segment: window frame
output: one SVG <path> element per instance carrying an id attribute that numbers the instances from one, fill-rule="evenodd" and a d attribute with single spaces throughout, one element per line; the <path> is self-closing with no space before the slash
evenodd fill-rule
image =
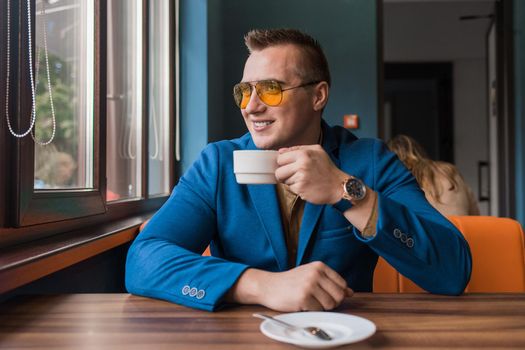
<path id="1" fill-rule="evenodd" d="M 0 137 L 0 165 L 6 165 L 11 164 L 10 160 L 12 152 L 11 141 L 10 135 L 6 125 L 5 116 L 5 101 L 6 91 L 5 83 L 0 83 L 0 104 L 1 108 Z M 8 217 L 10 197 L 7 184 L 10 173 L 8 166 L 3 166 L 0 172 L 0 227 L 6 226 L 9 222 Z M 0 82 L 6 82 L 7 63 L 6 50 L 7 25 L 0 25 Z M 0 1 L 0 23 L 7 23 L 7 3 L 4 1 Z M 16 50 L 12 50 L 14 40 L 10 40 L 11 46 L 10 54 L 11 60 L 16 59 L 18 54 Z M 12 9 L 12 17 L 11 24 L 18 16 L 18 9 Z M 11 76 L 14 76 L 15 78 L 10 81 L 10 90 L 13 85 L 13 81 L 16 81 L 16 77 L 17 72 L 11 69 Z M 11 95 L 9 115 L 12 115 L 13 107 L 13 99 Z"/>
<path id="2" fill-rule="evenodd" d="M 15 207 L 15 225 L 19 227 L 72 219 L 84 216 L 106 213 L 105 198 L 105 144 L 106 100 L 106 85 L 103 80 L 106 76 L 106 67 L 105 46 L 106 42 L 105 1 L 94 0 L 94 74 L 93 157 L 93 189 L 71 190 L 34 190 L 34 168 L 35 144 L 31 137 L 25 137 L 17 140 L 15 152 L 17 156 L 15 166 L 16 172 L 15 179 L 19 179 L 19 187 L 14 199 Z M 31 106 L 31 89 L 29 81 L 28 53 L 23 43 L 27 43 L 27 21 L 25 8 L 20 18 L 22 30 L 20 32 L 22 39 L 18 49 L 21 54 L 17 66 L 22 73 L 18 88 L 18 109 L 15 115 L 20 116 L 18 120 L 22 122 L 18 130 L 27 130 L 30 124 Z M 36 1 L 32 0 L 31 28 L 33 38 L 35 38 Z M 33 43 L 33 52 L 35 52 L 35 40 Z M 34 160 L 29 163 L 28 159 Z"/>
<path id="3" fill-rule="evenodd" d="M 149 196 L 148 189 L 148 133 L 149 115 L 148 86 L 148 69 L 143 69 L 142 155 L 142 197 L 112 202 L 106 202 L 106 111 L 107 5 L 105 0 L 95 0 L 95 35 L 94 138 L 94 189 L 76 190 L 34 190 L 34 143 L 30 136 L 20 139 L 14 138 L 9 132 L 5 120 L 0 123 L 0 164 L 4 169 L 0 174 L 0 247 L 26 242 L 53 235 L 134 216 L 142 217 L 158 209 L 167 199 L 170 194 Z M 31 95 L 27 65 L 27 49 L 19 42 L 27 43 L 27 30 L 25 2 L 16 3 L 11 0 L 11 32 L 10 109 L 9 114 L 12 122 L 18 130 L 26 130 L 30 123 Z M 175 186 L 180 172 L 180 164 L 175 157 L 175 78 L 175 42 L 176 24 L 175 3 L 169 0 L 169 31 L 170 113 L 169 117 L 170 129 L 169 143 L 170 147 L 170 190 Z M 143 45 L 142 51 L 144 66 L 149 67 L 148 49 L 149 45 L 149 5 L 151 0 L 142 0 L 144 18 L 142 23 Z M 2 51 L 0 59 L 0 77 L 6 77 L 6 54 Z M 5 110 L 5 84 L 0 84 L 0 103 L 2 115 Z M 0 2 L 1 23 L 6 23 L 6 2 Z M 0 31 L 0 46 L 5 45 L 6 35 L 6 26 L 1 26 Z M 35 0 L 31 0 L 32 18 L 32 30 L 35 31 Z"/>

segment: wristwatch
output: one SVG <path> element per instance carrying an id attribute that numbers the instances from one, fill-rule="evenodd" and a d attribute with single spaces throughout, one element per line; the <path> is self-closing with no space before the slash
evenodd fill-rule
<path id="1" fill-rule="evenodd" d="M 342 184 L 343 190 L 343 195 L 341 200 L 333 205 L 333 207 L 343 213 L 347 210 L 351 208 L 353 205 L 362 200 L 366 197 L 366 186 L 363 181 L 355 177 L 351 176 L 344 180 Z"/>
<path id="2" fill-rule="evenodd" d="M 343 183 L 343 198 L 354 203 L 359 201 L 365 198 L 366 194 L 366 187 L 364 183 L 359 179 L 355 177 L 351 177 L 346 179 Z"/>

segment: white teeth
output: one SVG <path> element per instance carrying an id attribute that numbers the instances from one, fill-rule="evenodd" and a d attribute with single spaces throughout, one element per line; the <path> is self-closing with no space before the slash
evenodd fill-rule
<path id="1" fill-rule="evenodd" d="M 271 124 L 273 122 L 268 121 L 266 122 L 254 122 L 254 125 L 257 127 L 263 127 Z"/>

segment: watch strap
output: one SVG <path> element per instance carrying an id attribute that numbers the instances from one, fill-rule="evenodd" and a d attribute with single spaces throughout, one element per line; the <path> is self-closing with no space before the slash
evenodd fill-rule
<path id="1" fill-rule="evenodd" d="M 342 213 L 351 208 L 353 205 L 351 201 L 344 198 L 338 202 L 332 205 L 335 209 Z"/>

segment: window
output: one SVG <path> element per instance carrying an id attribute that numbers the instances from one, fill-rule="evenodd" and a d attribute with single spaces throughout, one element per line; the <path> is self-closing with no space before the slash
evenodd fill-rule
<path id="1" fill-rule="evenodd" d="M 35 57 L 31 57 L 35 63 L 34 81 L 36 82 L 34 93 L 36 97 L 36 119 L 34 136 L 35 144 L 34 189 L 93 188 L 93 155 L 94 69 L 94 0 L 70 0 L 68 1 L 37 1 L 35 25 Z"/>
<path id="2" fill-rule="evenodd" d="M 170 179 L 169 175 L 171 166 L 170 150 L 175 148 L 170 142 L 170 134 L 169 119 L 162 117 L 170 114 L 170 78 L 173 74 L 171 70 L 173 66 L 170 62 L 170 34 L 165 29 L 170 27 L 170 10 L 168 1 L 155 1 L 151 3 L 149 29 L 149 80 L 148 96 L 149 104 L 149 139 L 148 166 L 149 170 L 148 189 L 150 196 L 167 194 L 170 190 Z"/>
<path id="3" fill-rule="evenodd" d="M 108 139 L 114 142 L 108 142 L 107 163 L 108 176 L 107 195 L 109 200 L 136 198 L 142 195 L 141 171 L 142 167 L 142 121 L 144 112 L 142 94 L 144 90 L 143 75 L 143 43 L 142 0 L 108 0 L 107 78 L 107 131 Z"/>
<path id="4" fill-rule="evenodd" d="M 174 152 L 175 119 L 174 112 L 174 76 L 175 10 L 173 1 L 165 0 L 21 0 L 8 0 L 0 3 L 0 22 L 9 24 L 0 28 L 0 94 L 2 115 L 6 109 L 13 134 L 22 134 L 31 129 L 24 137 L 14 137 L 4 119 L 0 125 L 0 164 L 6 171 L 0 173 L 0 243 L 28 240 L 120 217 L 152 211 L 160 207 L 174 185 L 177 173 Z M 33 95 L 35 102 L 36 119 L 33 125 Z M 17 238 L 3 239 L 3 232 Z M 6 54 L 9 41 L 9 60 Z M 27 5 L 31 6 L 28 18 Z M 32 23 L 30 33 L 27 24 Z"/>
<path id="5" fill-rule="evenodd" d="M 108 2 L 108 26 L 107 127 L 108 138 L 116 141 L 108 144 L 107 161 L 107 200 L 112 201 L 144 197 L 147 188 L 148 195 L 167 195 L 170 189 L 170 123 L 170 97 L 170 5 L 168 1 L 151 1 L 149 9 L 149 20 L 147 24 L 143 23 L 142 1 L 138 0 L 129 1 L 113 0 Z M 145 37 L 142 29 L 144 25 L 148 27 L 148 43 L 147 58 L 149 63 L 147 70 L 143 69 Z M 147 126 L 148 152 L 143 149 L 144 136 L 142 131 L 143 115 L 147 115 Z M 142 174 L 143 158 L 147 160 L 148 180 L 146 187 Z M 142 95 L 145 89 L 147 93 L 148 108 L 144 106 Z"/>

